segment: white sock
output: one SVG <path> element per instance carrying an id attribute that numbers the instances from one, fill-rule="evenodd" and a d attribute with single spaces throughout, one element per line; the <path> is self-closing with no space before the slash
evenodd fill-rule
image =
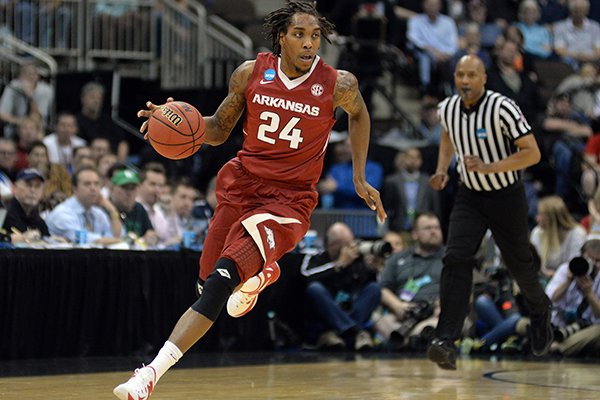
<path id="1" fill-rule="evenodd" d="M 179 359 L 184 355 L 177 346 L 173 343 L 167 340 L 164 345 L 159 352 L 155 358 L 148 366 L 154 368 L 156 375 L 156 383 L 167 370 L 177 363 Z"/>

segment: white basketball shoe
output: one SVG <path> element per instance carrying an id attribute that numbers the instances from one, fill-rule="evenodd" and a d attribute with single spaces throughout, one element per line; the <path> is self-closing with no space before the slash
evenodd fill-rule
<path id="1" fill-rule="evenodd" d="M 126 382 L 116 387 L 113 392 L 120 400 L 148 400 L 156 384 L 156 373 L 153 367 L 145 366 L 143 368 L 137 369 L 135 371 L 131 378 Z"/>
<path id="2" fill-rule="evenodd" d="M 227 304 L 227 311 L 230 316 L 235 317 L 240 317 L 248 313 L 255 305 L 257 301 L 258 295 L 261 292 L 268 286 L 276 281 L 280 275 L 280 268 L 276 261 L 273 263 L 264 267 L 262 271 L 258 274 L 249 279 L 243 284 L 241 288 L 234 292 L 229 298 Z"/>

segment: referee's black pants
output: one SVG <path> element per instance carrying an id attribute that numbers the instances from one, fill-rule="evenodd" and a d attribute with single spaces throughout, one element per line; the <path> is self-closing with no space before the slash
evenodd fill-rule
<path id="1" fill-rule="evenodd" d="M 436 332 L 437 338 L 453 340 L 460 338 L 464 320 L 469 311 L 469 301 L 472 289 L 473 270 L 476 266 L 475 256 L 486 230 L 490 229 L 507 267 L 519 286 L 532 316 L 543 314 L 551 304 L 538 280 L 538 273 L 533 262 L 533 257 L 529 243 L 529 233 L 527 223 L 527 205 L 524 188 L 520 181 L 504 189 L 488 192 L 480 192 L 467 189 L 464 185 L 460 186 L 450 218 L 446 252 L 444 256 L 440 290 L 441 312 Z"/>

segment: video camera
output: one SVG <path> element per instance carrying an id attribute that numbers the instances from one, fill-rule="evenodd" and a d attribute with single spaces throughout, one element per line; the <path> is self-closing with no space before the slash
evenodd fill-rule
<path id="1" fill-rule="evenodd" d="M 388 242 L 384 240 L 378 240 L 374 241 L 358 241 L 358 247 L 360 254 L 364 256 L 369 255 L 373 255 L 377 257 L 386 258 L 390 256 L 392 252 L 392 245 Z"/>

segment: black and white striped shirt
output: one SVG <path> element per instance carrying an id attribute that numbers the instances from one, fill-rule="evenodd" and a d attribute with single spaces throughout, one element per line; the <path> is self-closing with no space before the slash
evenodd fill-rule
<path id="1" fill-rule="evenodd" d="M 487 90 L 480 100 L 468 110 L 465 109 L 458 95 L 450 96 L 438 104 L 438 115 L 442 126 L 448 133 L 454 148 L 458 169 L 462 182 L 470 189 L 477 191 L 490 191 L 505 188 L 518 181 L 519 177 L 518 171 L 484 174 L 476 172 L 467 172 L 464 163 L 464 155 L 477 155 L 486 163 L 492 163 L 506 158 L 518 149 L 512 142 L 531 132 L 531 128 L 522 113 L 518 105 L 512 100 L 496 92 Z"/>

